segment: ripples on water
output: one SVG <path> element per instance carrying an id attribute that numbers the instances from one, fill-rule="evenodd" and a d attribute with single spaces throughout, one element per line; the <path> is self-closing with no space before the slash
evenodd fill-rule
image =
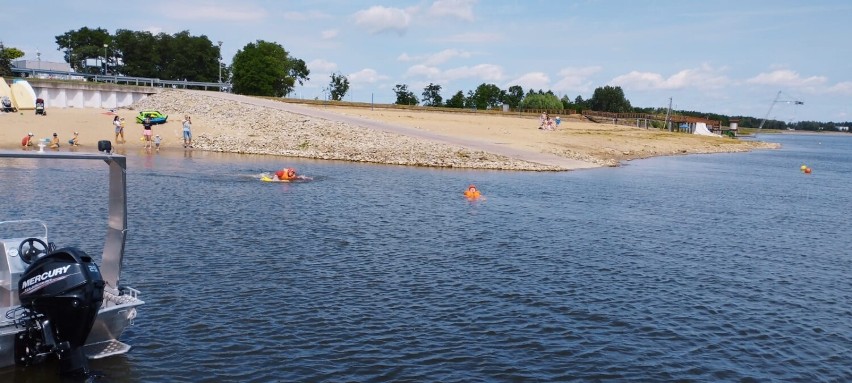
<path id="1" fill-rule="evenodd" d="M 842 381 L 852 379 L 852 285 L 848 276 L 852 270 L 846 233 L 851 140 L 783 136 L 783 150 L 742 154 L 678 157 L 638 161 L 621 168 L 563 173 L 528 173 L 424 169 L 198 153 L 188 158 L 165 153 L 149 158 L 135 154 L 129 159 L 130 225 L 124 281 L 141 290 L 147 303 L 123 339 L 135 347 L 130 354 L 93 363 L 112 381 L 330 381 L 542 381 L 591 380 L 644 381 L 677 380 L 721 381 L 738 380 Z M 68 172 L 59 167 L 0 169 L 3 179 L 28 180 L 36 190 L 31 195 L 2 203 L 7 212 L 22 204 L 33 207 L 25 216 L 48 218 L 56 229 L 50 233 L 59 244 L 77 244 L 98 255 L 102 244 L 83 241 L 93 235 L 101 242 L 105 210 L 95 189 L 67 190 L 64 182 L 102 174 L 99 164 Z M 261 184 L 250 176 L 290 163 L 316 180 L 291 184 Z M 51 205 L 42 196 L 60 190 L 95 212 L 84 216 L 66 203 Z M 485 199 L 469 203 L 460 193 L 472 181 L 484 191 Z M 797 171 L 804 161 L 816 171 L 808 177 Z M 22 380 L 45 376 L 17 371 Z"/>

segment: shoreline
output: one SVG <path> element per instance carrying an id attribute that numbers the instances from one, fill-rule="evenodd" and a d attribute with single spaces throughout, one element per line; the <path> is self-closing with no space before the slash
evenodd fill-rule
<path id="1" fill-rule="evenodd" d="M 503 115 L 469 114 L 446 112 L 355 108 L 339 106 L 304 106 L 268 99 L 198 91 L 171 90 L 147 97 L 129 108 L 116 109 L 114 113 L 102 109 L 47 108 L 48 116 L 36 116 L 32 113 L 18 114 L 0 113 L 0 148 L 20 148 L 20 139 L 32 130 L 38 140 L 57 132 L 62 145 L 59 150 L 68 150 L 67 141 L 74 131 L 79 131 L 82 146 L 73 148 L 78 151 L 96 151 L 98 140 L 115 140 L 111 122 L 114 114 L 125 118 L 125 144 L 112 144 L 116 148 L 141 146 L 141 125 L 134 123 L 139 110 L 156 109 L 170 116 L 167 123 L 154 126 L 154 134 L 161 134 L 163 147 L 182 148 L 181 123 L 184 115 L 191 115 L 193 122 L 193 145 L 196 149 L 220 152 L 278 155 L 295 157 L 414 166 L 537 171 L 559 171 L 618 166 L 624 162 L 637 159 L 671 155 L 736 152 L 777 148 L 777 144 L 675 133 L 631 127 L 586 122 L 576 117 L 565 117 L 556 131 L 539 131 L 537 119 Z"/>

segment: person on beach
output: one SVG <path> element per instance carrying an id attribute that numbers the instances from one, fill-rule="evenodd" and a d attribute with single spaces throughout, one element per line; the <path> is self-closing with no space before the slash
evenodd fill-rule
<path id="1" fill-rule="evenodd" d="M 53 136 L 49 146 L 49 148 L 53 149 L 57 149 L 61 146 L 60 145 L 59 139 L 57 133 L 53 133 Z"/>
<path id="2" fill-rule="evenodd" d="M 32 137 L 33 139 L 34 133 L 30 132 L 25 136 L 24 136 L 21 142 L 21 145 L 23 149 L 27 149 L 29 147 L 33 146 Z"/>
<path id="3" fill-rule="evenodd" d="M 143 122 L 143 136 L 145 140 L 145 148 L 151 148 L 153 131 L 152 133 L 152 123 L 150 117 L 146 117 Z"/>
<path id="4" fill-rule="evenodd" d="M 156 151 L 159 151 L 161 142 L 161 138 L 160 135 L 155 135 L 154 140 L 154 144 Z"/>
<path id="5" fill-rule="evenodd" d="M 554 123 L 552 119 L 548 116 L 546 119 L 544 129 L 547 130 L 551 131 L 554 130 Z"/>
<path id="6" fill-rule="evenodd" d="M 539 129 L 543 129 L 545 124 L 548 117 L 548 116 L 547 112 L 543 112 L 540 116 L 539 121 L 540 119 L 540 124 Z"/>
<path id="7" fill-rule="evenodd" d="M 115 116 L 113 122 L 114 129 L 115 135 L 115 142 L 118 143 L 122 143 L 124 142 L 123 131 L 123 118 L 118 117 L 120 116 Z M 119 137 L 121 137 L 121 140 L 119 140 Z"/>
<path id="8" fill-rule="evenodd" d="M 186 115 L 182 125 L 183 126 L 183 130 L 184 148 L 192 148 L 192 147 L 191 120 L 190 116 Z"/>
<path id="9" fill-rule="evenodd" d="M 275 173 L 275 179 L 280 181 L 284 181 L 296 179 L 298 176 L 295 169 L 293 168 L 285 168 L 280 170 Z"/>
<path id="10" fill-rule="evenodd" d="M 78 140 L 79 132 L 74 132 L 73 134 L 73 138 L 68 141 L 70 146 L 79 146 Z"/>
<path id="11" fill-rule="evenodd" d="M 558 128 L 561 122 L 561 120 L 559 116 L 558 115 L 555 119 L 555 124 L 557 129 Z"/>

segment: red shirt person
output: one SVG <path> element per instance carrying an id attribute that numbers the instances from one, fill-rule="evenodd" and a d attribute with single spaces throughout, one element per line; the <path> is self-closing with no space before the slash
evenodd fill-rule
<path id="1" fill-rule="evenodd" d="M 33 145 L 32 141 L 32 137 L 35 135 L 31 132 L 27 134 L 29 135 L 24 136 L 21 142 L 22 147 L 25 148 Z"/>

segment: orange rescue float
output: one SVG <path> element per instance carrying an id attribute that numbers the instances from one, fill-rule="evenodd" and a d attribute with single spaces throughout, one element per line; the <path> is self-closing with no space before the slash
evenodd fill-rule
<path id="1" fill-rule="evenodd" d="M 476 199 L 480 197 L 481 195 L 480 190 L 479 192 L 475 185 L 471 184 L 464 192 L 465 197 L 469 199 Z"/>
<path id="2" fill-rule="evenodd" d="M 288 168 L 277 171 L 275 174 L 278 180 L 292 180 L 297 178 L 296 174 L 295 169 L 291 168 Z"/>

